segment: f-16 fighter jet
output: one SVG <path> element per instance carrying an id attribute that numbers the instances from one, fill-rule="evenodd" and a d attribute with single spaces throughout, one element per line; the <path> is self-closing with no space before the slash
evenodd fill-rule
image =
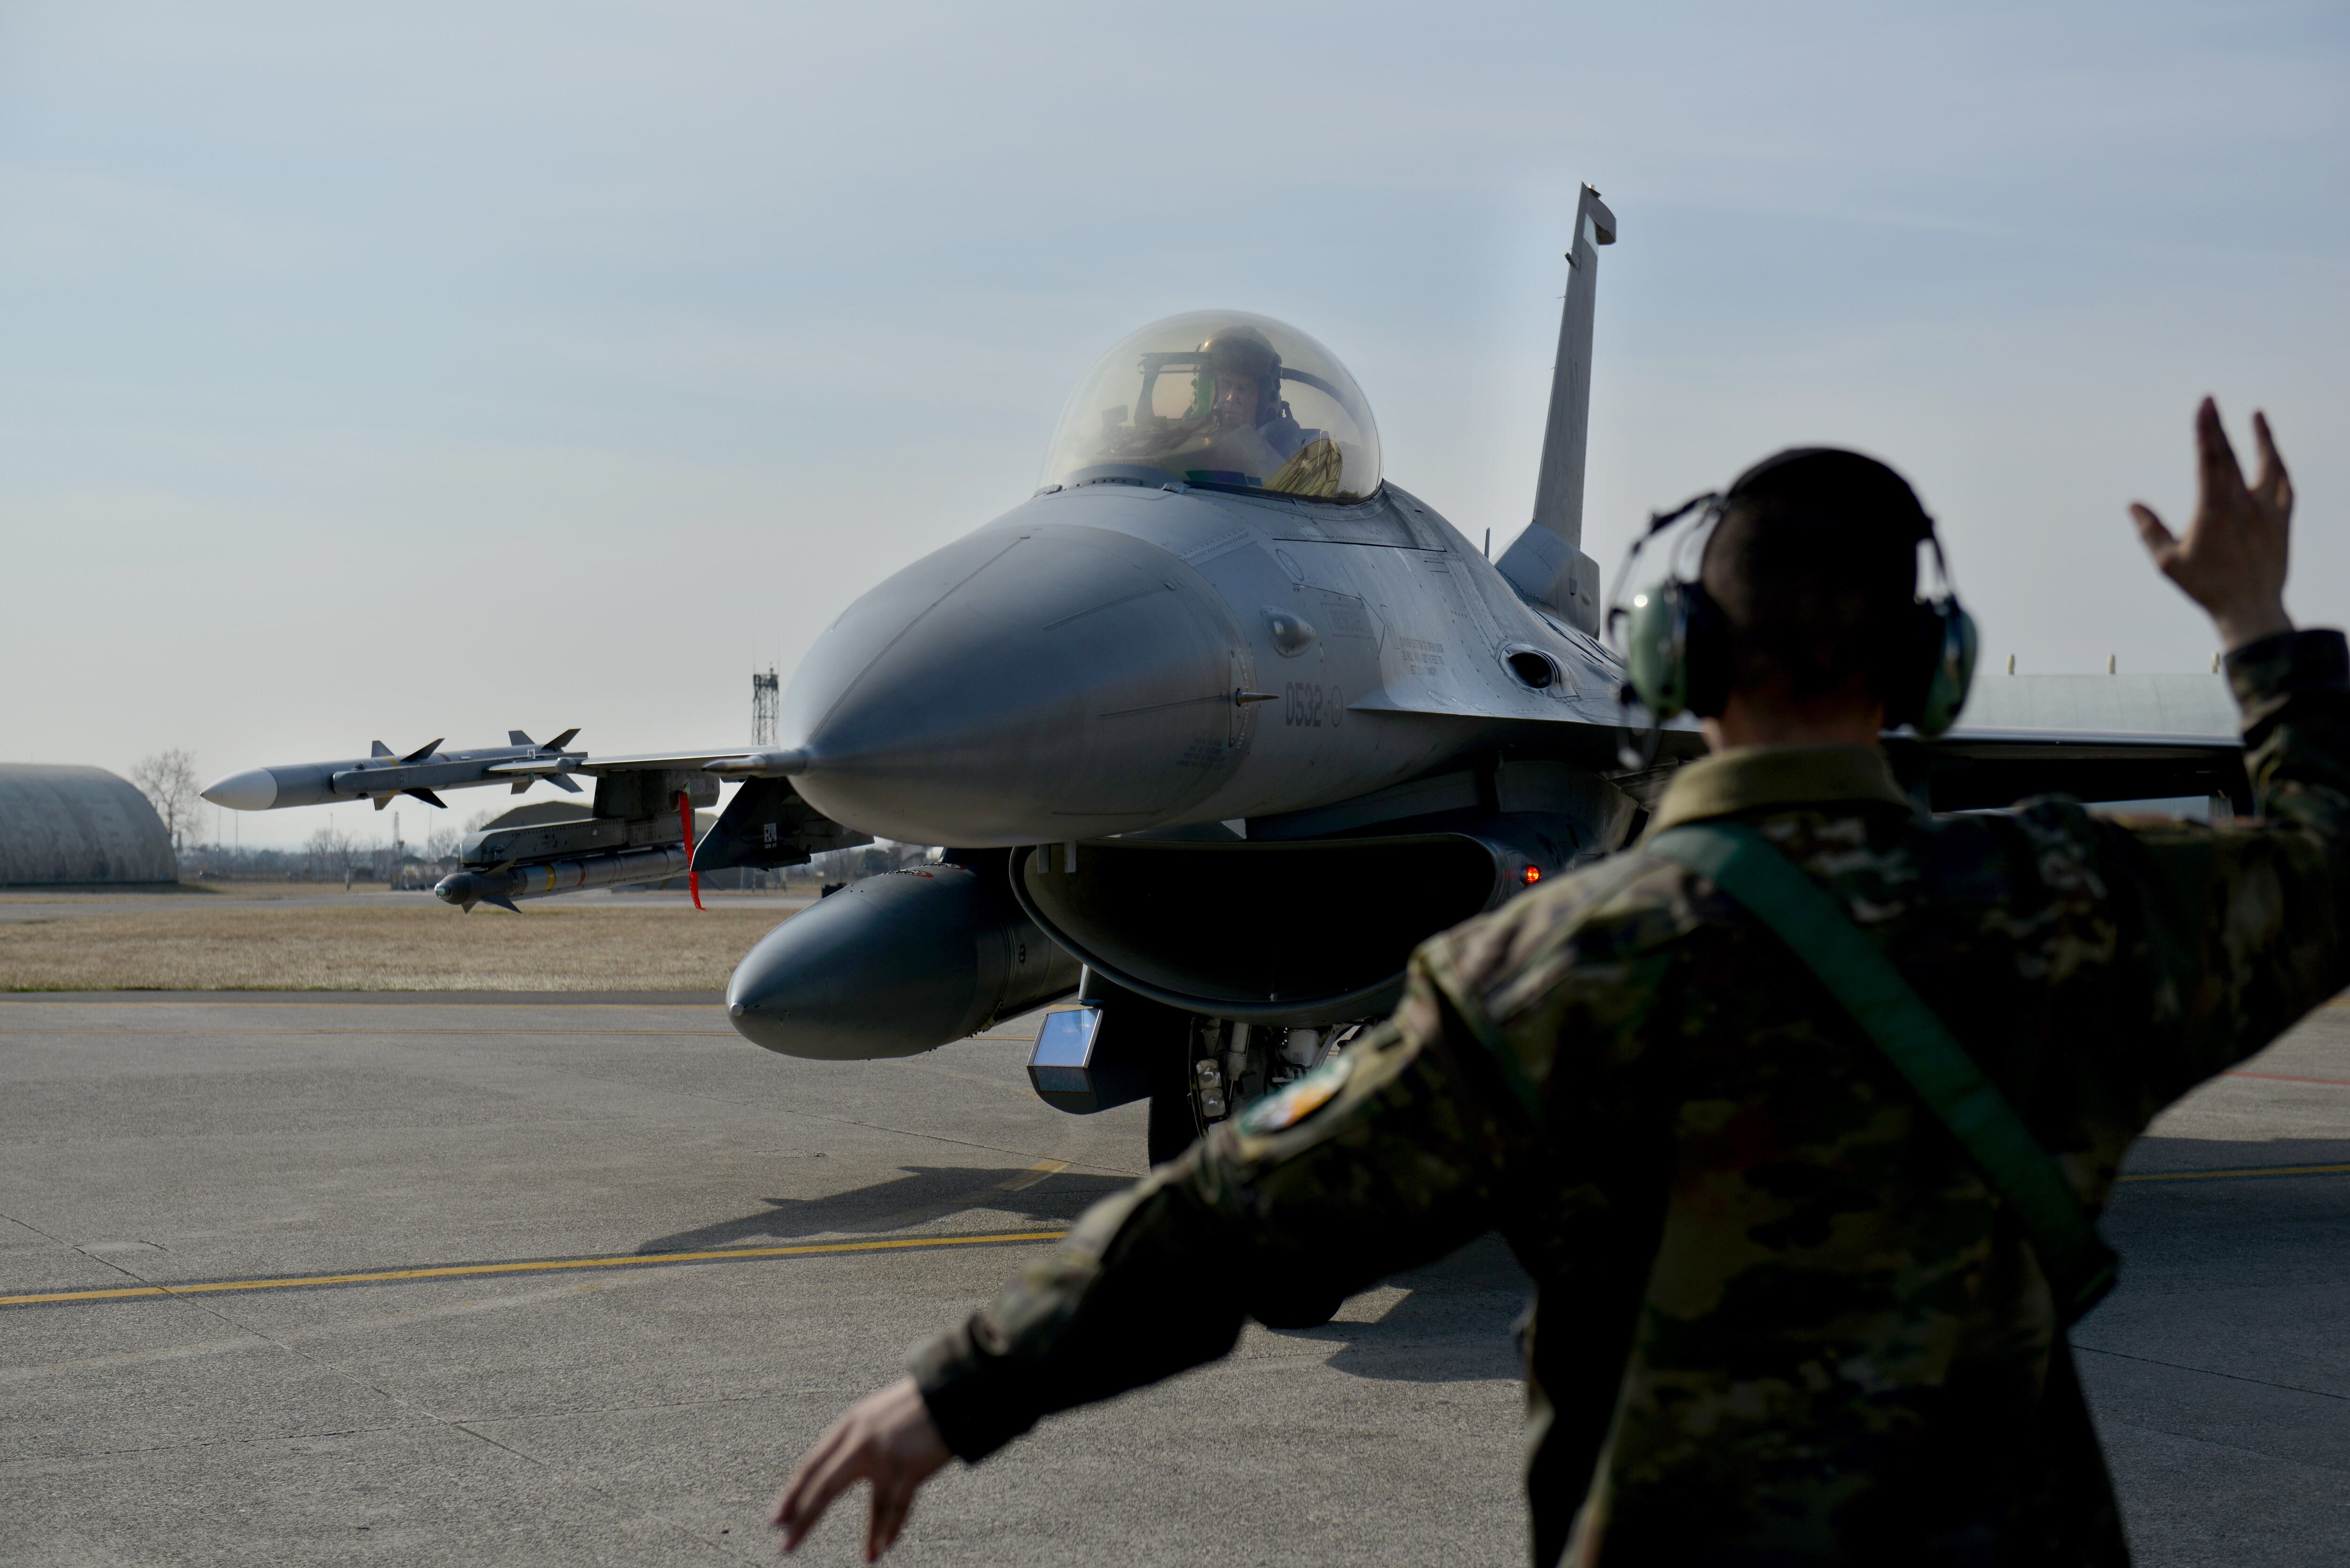
<path id="1" fill-rule="evenodd" d="M 1033 496 L 864 594 L 816 642 L 784 694 L 778 747 L 603 757 L 514 733 L 511 745 L 257 769 L 213 784 L 205 798 L 238 810 L 439 794 L 466 785 L 597 783 L 586 819 L 483 831 L 437 892 L 462 908 L 733 867 L 779 867 L 877 836 L 945 847 L 941 862 L 862 881 L 779 925 L 744 956 L 728 988 L 729 1018 L 754 1043 L 795 1056 L 860 1060 L 922 1053 L 1055 999 L 1028 1071 L 1041 1097 L 1076 1114 L 1148 1098 L 1154 1159 L 1302 1075 L 1392 1004 L 1419 941 L 1627 840 L 1670 769 L 1703 748 L 1687 720 L 1657 726 L 1624 701 L 1626 665 L 1602 640 L 1600 572 L 1579 543 L 1597 251 L 1616 239 L 1616 219 L 1588 186 L 1579 204 L 1534 517 L 1498 561 L 1382 471 L 1379 433 L 1365 395 L 1336 356 L 1294 327 L 1239 311 L 1199 311 L 1150 324 L 1112 347 L 1070 400 Z M 2050 789 L 2103 800 L 2245 794 L 2231 704 L 2218 677 L 1991 678 L 1958 729 L 1887 738 L 1919 804 L 1942 810 L 2002 805 Z M 698 844 L 691 816 L 729 778 L 743 784 Z"/>

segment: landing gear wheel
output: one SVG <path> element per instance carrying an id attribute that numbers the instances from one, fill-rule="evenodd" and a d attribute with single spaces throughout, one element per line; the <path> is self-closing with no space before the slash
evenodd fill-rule
<path id="1" fill-rule="evenodd" d="M 1190 1087 L 1180 1080 L 1174 1085 L 1160 1088 L 1150 1096 L 1149 1109 L 1148 1145 L 1149 1163 L 1155 1167 L 1180 1158 L 1199 1137 L 1196 1113 Z"/>
<path id="2" fill-rule="evenodd" d="M 1261 1303 L 1253 1314 L 1263 1326 L 1276 1330 L 1300 1330 L 1318 1327 L 1327 1324 L 1344 1305 L 1347 1298 L 1343 1293 L 1333 1293 L 1326 1296 L 1300 1297 L 1277 1303 Z"/>

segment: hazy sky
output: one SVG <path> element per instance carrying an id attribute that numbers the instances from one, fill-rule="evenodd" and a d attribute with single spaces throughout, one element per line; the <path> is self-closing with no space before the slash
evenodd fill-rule
<path id="1" fill-rule="evenodd" d="M 1939 518 L 1994 667 L 2012 650 L 2025 670 L 2201 669 L 2210 632 L 2140 561 L 2123 503 L 2186 512 L 2191 405 L 2213 390 L 2236 428 L 2265 405 L 2296 468 L 2303 503 L 2293 607 L 2306 620 L 2350 621 L 2350 10 L 2334 5 L 1603 6 L 694 5 L 142 5 L 0 4 L 0 527 L 6 535 L 0 754 L 117 768 L 166 744 L 192 748 L 203 772 L 577 725 L 602 751 L 746 740 L 753 660 L 785 670 L 849 598 L 1029 493 L 1062 399 L 1111 340 L 1161 314 L 1229 305 L 1292 320 L 1345 359 L 1373 402 L 1391 475 L 1499 550 L 1529 509 L 1576 182 L 1599 186 L 1622 224 L 1601 268 L 1586 545 L 1611 573 L 1642 517 L 1794 441 L 1856 444 L 1901 466 Z M 298 811 L 244 819 L 244 843 L 300 839 L 321 818 Z"/>

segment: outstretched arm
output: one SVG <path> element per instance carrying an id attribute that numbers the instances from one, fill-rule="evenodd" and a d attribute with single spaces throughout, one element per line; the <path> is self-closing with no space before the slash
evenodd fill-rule
<path id="1" fill-rule="evenodd" d="M 2200 489 L 2196 514 L 2181 538 L 2141 504 L 2130 510 L 2154 563 L 2210 614 L 2228 648 L 2227 672 L 2243 714 L 2246 766 L 2259 803 L 2259 821 L 2211 830 L 2192 826 L 2101 829 L 2110 848 L 2103 873 L 2134 901 L 2158 1030 L 2142 1054 L 2148 1112 L 2260 1048 L 2350 981 L 2350 653 L 2338 631 L 2296 632 L 2283 605 L 2293 490 L 2264 416 L 2252 419 L 2261 462 L 2256 479 L 2247 485 L 2212 401 L 2206 399 L 2195 417 Z"/>
<path id="2" fill-rule="evenodd" d="M 1501 1165 L 1516 1135 L 1486 1108 L 1491 1097 L 1472 1088 L 1445 1033 L 1434 985 L 1416 962 L 1410 990 L 1399 1015 L 1300 1084 L 1214 1130 L 1182 1158 L 1089 1210 L 1055 1251 L 1015 1278 L 996 1302 L 918 1354 L 912 1375 L 853 1407 L 819 1439 L 777 1499 L 773 1519 L 792 1551 L 840 1495 L 861 1479 L 874 1484 L 866 1556 L 873 1561 L 896 1537 L 918 1489 L 951 1454 L 975 1461 L 1025 1431 L 1042 1416 L 1151 1382 L 1225 1355 L 1248 1315 L 1277 1324 L 1312 1296 L 1342 1297 L 1387 1275 L 1441 1256 L 1492 1226 Z"/>

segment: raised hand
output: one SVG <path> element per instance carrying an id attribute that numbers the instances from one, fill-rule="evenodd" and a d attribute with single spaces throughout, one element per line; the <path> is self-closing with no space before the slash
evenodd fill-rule
<path id="1" fill-rule="evenodd" d="M 918 1490 L 951 1456 L 910 1377 L 903 1378 L 851 1407 L 829 1428 L 804 1458 L 773 1505 L 770 1522 L 784 1532 L 782 1552 L 793 1552 L 840 1494 L 859 1480 L 870 1480 L 872 1490 L 864 1560 L 875 1563 L 897 1539 Z"/>
<path id="2" fill-rule="evenodd" d="M 2212 616 L 2226 647 L 2230 649 L 2293 628 L 2282 598 L 2288 568 L 2293 488 L 2263 414 L 2256 410 L 2251 420 L 2262 462 L 2257 481 L 2248 489 L 2212 399 L 2206 397 L 2195 416 L 2200 485 L 2197 511 L 2183 539 L 2176 537 L 2147 505 L 2134 503 L 2130 508 L 2142 540 L 2158 567 Z"/>

